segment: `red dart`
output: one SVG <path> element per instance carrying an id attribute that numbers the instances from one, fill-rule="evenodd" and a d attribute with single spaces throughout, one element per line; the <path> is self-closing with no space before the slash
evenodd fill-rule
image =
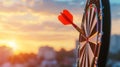
<path id="1" fill-rule="evenodd" d="M 68 25 L 72 24 L 75 29 L 81 33 L 83 33 L 83 32 L 78 26 L 73 23 L 73 17 L 71 13 L 67 10 L 66 9 L 62 11 L 64 12 L 60 13 L 62 14 L 58 16 L 58 18 L 64 25 Z"/>

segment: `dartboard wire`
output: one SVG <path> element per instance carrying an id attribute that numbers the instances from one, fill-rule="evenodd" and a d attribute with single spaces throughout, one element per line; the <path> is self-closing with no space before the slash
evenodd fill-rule
<path id="1" fill-rule="evenodd" d="M 86 16 L 86 27 L 87 33 L 87 37 L 89 37 L 89 35 L 90 33 L 89 34 L 90 29 L 89 25 L 89 21 L 88 18 L 89 20 L 88 13 L 87 11 Z"/>
<path id="2" fill-rule="evenodd" d="M 96 32 L 98 32 L 98 22 L 94 24 L 97 25 L 95 28 L 97 27 Z M 98 50 L 96 48 L 97 46 L 95 45 L 95 50 L 94 51 Z M 95 21 L 96 18 L 93 18 L 94 19 L 94 22 L 93 23 L 96 22 L 97 20 Z M 95 56 L 94 57 L 93 60 L 95 60 L 94 58 L 95 58 Z M 95 8 L 91 10 L 94 10 Z M 86 18 L 88 17 L 88 14 Z M 95 17 L 98 17 L 95 15 Z M 88 23 L 88 21 L 86 21 Z M 92 29 L 93 31 L 94 29 Z M 93 52 L 95 54 L 95 52 Z M 93 13 L 96 14 L 96 13 Z M 97 40 L 96 40 L 97 43 Z M 94 11 L 95 12 L 95 11 Z M 89 30 L 90 30 L 90 29 Z M 90 35 L 90 34 L 89 35 Z M 91 47 L 90 47 L 91 48 Z M 93 61 L 94 62 L 94 61 Z"/>
<path id="3" fill-rule="evenodd" d="M 81 55 L 79 59 L 80 59 L 80 67 L 85 67 L 83 66 L 84 64 L 82 66 L 83 60 L 82 60 L 84 57 L 82 58 L 82 56 Z M 86 52 L 81 52 L 82 51 L 82 49 L 86 49 L 83 47 L 82 49 L 80 49 L 80 52 L 83 54 L 86 54 Z M 86 21 L 84 21 L 85 16 L 83 17 L 83 20 L 82 23 L 86 23 Z M 84 31 L 86 31 L 86 29 L 85 26 L 83 26 L 84 27 Z M 85 47 L 86 47 L 86 44 L 85 44 Z M 84 14 L 85 15 L 85 14 Z M 82 24 L 83 25 L 83 24 Z M 87 32 L 86 33 L 87 33 Z M 85 63 L 85 62 L 84 62 Z"/>
<path id="4" fill-rule="evenodd" d="M 97 65 L 96 61 L 97 63 L 97 59 L 99 52 L 99 50 L 100 46 L 99 48 L 98 44 L 99 32 L 100 34 L 98 27 L 99 29 L 99 24 L 98 26 L 99 22 L 99 19 L 97 18 L 97 23 L 95 24 L 97 24 L 96 28 L 97 26 L 97 31 L 95 32 L 98 32 L 97 37 L 97 41 L 96 39 L 97 43 L 96 41 L 97 45 L 95 49 L 95 59 L 94 57 L 95 62 L 94 63 L 96 67 Z M 98 17 L 98 13 L 96 8 L 96 14 L 97 16 Z"/>
<path id="5" fill-rule="evenodd" d="M 89 14 L 90 12 L 89 19 L 89 24 L 90 26 L 91 19 L 91 15 L 92 9 L 90 9 L 90 10 Z"/>
<path id="6" fill-rule="evenodd" d="M 92 5 L 90 5 L 87 11 L 88 13 L 89 11 L 89 15 L 91 15 L 91 11 L 92 9 L 92 14 L 94 11 L 94 9 L 90 6 Z M 95 20 L 96 19 L 90 16 L 89 19 L 89 22 L 86 23 L 91 23 L 90 22 L 90 20 L 91 18 Z M 93 49 L 93 48 L 94 47 L 89 47 L 95 51 L 91 51 L 93 52 L 94 55 L 96 50 Z M 89 37 L 90 35 L 90 31 L 91 31 L 89 26 Z M 95 47 L 96 49 L 96 45 L 94 45 Z M 93 57 L 92 59 L 94 59 Z M 95 14 L 93 14 L 93 15 L 94 15 Z M 88 17 L 88 16 L 87 15 L 87 17 Z M 94 22 L 93 21 L 93 23 L 94 23 Z M 90 25 L 91 24 L 89 24 L 89 25 Z M 93 30 L 94 30 L 94 29 L 93 28 Z M 93 33 L 93 35 L 94 35 L 94 34 Z M 90 46 L 90 43 L 89 44 Z"/>
<path id="7" fill-rule="evenodd" d="M 88 55 L 88 66 L 90 67 L 90 63 L 89 54 Z"/>
<path id="8" fill-rule="evenodd" d="M 82 56 L 83 54 L 83 58 L 80 58 L 80 67 L 82 67 L 83 62 L 85 54 L 84 55 L 85 50 L 85 46 L 83 49 L 84 49 Z"/>
<path id="9" fill-rule="evenodd" d="M 99 29 L 100 27 L 99 31 L 98 38 L 97 42 L 98 40 L 97 44 L 98 42 L 97 48 L 98 46 L 98 51 L 96 53 L 97 59 L 97 61 L 99 56 L 101 45 L 101 39 L 103 34 L 102 27 L 103 22 L 102 21 L 102 14 L 103 16 L 102 11 L 103 8 L 101 2 L 102 4 L 101 0 L 100 1 L 100 11 L 98 15 L 99 15 L 99 23 L 100 26 Z M 96 64 L 97 64 L 97 63 L 96 62 Z"/>
<path id="10" fill-rule="evenodd" d="M 83 56 L 85 52 L 86 42 L 85 45 L 81 48 L 80 53 L 80 58 L 83 57 Z"/>
<path id="11" fill-rule="evenodd" d="M 94 12 L 94 14 L 93 15 L 95 15 L 95 17 L 93 18 L 93 17 L 91 17 L 89 18 L 89 23 L 91 18 L 92 18 L 92 20 L 94 20 L 93 25 L 95 21 L 95 25 L 94 26 L 97 24 L 95 20 L 96 18 L 95 19 L 96 15 L 95 15 L 95 11 L 94 10 L 95 10 L 95 8 L 94 9 L 92 4 L 89 7 L 87 11 L 90 12 L 91 15 L 91 10 L 92 10 L 92 14 Z M 97 29 L 96 29 L 96 32 L 93 35 L 95 35 L 97 31 Z M 94 52 L 93 52 L 95 54 L 96 49 L 94 50 Z M 96 48 L 96 45 L 94 45 L 95 47 Z M 95 28 L 99 25 L 96 26 Z M 94 29 L 91 29 L 94 30 Z M 91 35 L 89 34 L 89 35 Z M 87 16 L 88 17 L 88 16 Z M 88 22 L 87 23 L 88 23 Z M 92 25 L 92 24 L 91 24 Z M 93 27 L 94 28 L 94 27 Z M 89 30 L 90 30 L 90 29 Z M 97 36 L 97 35 L 96 35 Z M 95 43 L 96 44 L 96 43 Z"/>
<path id="12" fill-rule="evenodd" d="M 87 53 L 88 64 L 88 67 L 90 66 L 90 63 L 89 60 L 90 62 L 89 58 L 89 54 Z M 87 48 L 87 52 L 89 51 Z"/>
<path id="13" fill-rule="evenodd" d="M 79 35 L 85 36 L 84 37 L 86 40 L 86 36 L 85 32 L 86 34 L 85 30 L 84 26 L 83 28 L 85 21 L 84 22 L 85 14 L 84 12 L 83 16 L 81 25 L 81 29 L 83 29 L 85 35 L 82 34 Z"/>
<path id="14" fill-rule="evenodd" d="M 91 23 L 90 29 L 91 29 L 90 33 L 92 33 L 92 31 L 94 28 L 96 24 L 96 22 L 94 22 L 96 18 L 94 17 L 96 16 L 95 11 L 94 11 Z"/>
<path id="15" fill-rule="evenodd" d="M 88 50 L 89 57 L 90 61 L 89 59 L 90 63 L 90 67 L 92 65 L 93 57 L 94 59 L 94 54 L 89 44 L 88 43 L 88 48 L 89 52 Z"/>

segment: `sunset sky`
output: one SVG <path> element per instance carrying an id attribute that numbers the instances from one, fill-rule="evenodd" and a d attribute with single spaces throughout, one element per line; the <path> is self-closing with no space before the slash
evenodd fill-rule
<path id="1" fill-rule="evenodd" d="M 66 50 L 70 50 L 75 48 L 75 42 L 78 38 L 79 34 L 72 26 L 65 26 L 60 23 L 57 18 L 61 10 L 66 9 L 70 10 L 73 15 L 74 13 L 74 23 L 75 21 L 77 25 L 80 26 L 80 24 L 82 17 L 84 2 L 86 0 L 0 0 L 0 45 L 3 46 L 8 46 L 12 48 L 14 48 L 17 53 L 23 52 L 25 53 L 29 53 L 33 52 L 35 53 L 37 52 L 39 47 L 44 46 L 50 46 L 54 48 L 56 50 L 60 50 L 61 48 L 65 48 Z M 120 0 L 111 0 L 110 3 L 111 1 L 112 25 L 112 34 L 120 34 L 120 30 L 118 30 L 120 26 L 120 7 L 119 9 L 120 4 Z M 11 44 L 12 42 L 12 46 L 9 46 Z"/>

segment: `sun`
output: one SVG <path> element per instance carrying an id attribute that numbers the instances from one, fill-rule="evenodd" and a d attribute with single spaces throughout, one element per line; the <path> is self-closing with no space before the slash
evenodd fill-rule
<path id="1" fill-rule="evenodd" d="M 12 41 L 9 41 L 7 44 L 9 47 L 13 49 L 13 51 L 17 51 L 18 48 L 16 42 Z"/>
<path id="2" fill-rule="evenodd" d="M 14 54 L 19 54 L 19 49 L 18 45 L 16 41 L 8 41 L 6 42 L 8 47 L 10 47 L 13 51 Z"/>

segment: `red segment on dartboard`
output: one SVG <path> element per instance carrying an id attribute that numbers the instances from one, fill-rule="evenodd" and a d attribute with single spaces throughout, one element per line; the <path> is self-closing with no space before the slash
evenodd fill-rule
<path id="1" fill-rule="evenodd" d="M 67 25 L 73 23 L 73 17 L 71 13 L 67 10 L 66 9 L 62 11 L 64 12 L 60 14 L 62 15 L 59 15 L 58 18 L 64 25 Z"/>

